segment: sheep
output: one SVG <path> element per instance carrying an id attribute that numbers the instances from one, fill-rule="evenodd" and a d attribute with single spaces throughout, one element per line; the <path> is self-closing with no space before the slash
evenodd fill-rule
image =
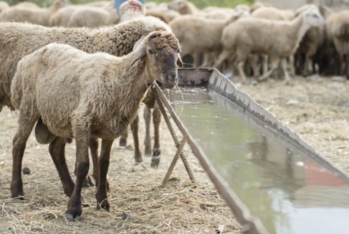
<path id="1" fill-rule="evenodd" d="M 3 1 L 0 1 L 0 13 L 8 9 L 9 7 L 8 3 Z"/>
<path id="2" fill-rule="evenodd" d="M 153 91 L 149 90 L 146 96 L 142 102 L 145 103 L 144 112 L 145 125 L 146 129 L 145 144 L 145 155 L 151 155 L 151 149 L 150 124 L 151 115 L 153 116 L 154 132 L 154 144 L 152 157 L 151 164 L 152 167 L 158 167 L 161 158 L 160 139 L 159 130 L 160 132 L 161 113 L 157 104 L 155 101 L 155 97 Z M 120 11 L 121 21 L 130 20 L 130 19 L 144 16 L 145 10 L 144 6 L 137 1 L 132 0 L 128 0 L 120 6 Z M 138 128 L 138 124 L 139 120 L 138 115 L 131 124 L 131 128 L 134 142 L 134 156 L 136 163 L 142 162 L 142 156 L 139 145 Z M 128 133 L 126 130 L 120 137 L 119 146 L 126 146 Z M 150 112 L 153 108 L 153 113 Z"/>
<path id="3" fill-rule="evenodd" d="M 172 33 L 163 31 L 151 32 L 130 54 L 120 57 L 116 57 L 106 53 L 89 54 L 68 45 L 52 43 L 22 58 L 18 64 L 11 88 L 11 99 L 15 108 L 19 109 L 18 129 L 13 140 L 13 158 L 18 161 L 22 158 L 26 142 L 36 122 L 41 118 L 52 133 L 61 138 L 75 138 L 76 144 L 76 152 L 77 178 L 65 215 L 67 220 L 73 220 L 82 215 L 81 196 L 82 183 L 88 172 L 89 165 L 88 148 L 90 137 L 97 137 L 102 139 L 102 147 L 99 162 L 100 176 L 97 185 L 96 201 L 98 207 L 108 210 L 110 206 L 107 199 L 106 177 L 108 170 L 111 147 L 114 139 L 127 129 L 127 127 L 136 115 L 141 102 L 148 88 L 155 79 L 167 88 L 175 87 L 178 79 L 177 64 L 181 64 L 179 53 L 180 47 L 178 41 Z M 58 169 L 60 175 L 70 177 L 68 171 Z M 16 191 L 21 196 L 23 191 Z M 63 161 L 64 167 L 68 166 Z"/>
<path id="4" fill-rule="evenodd" d="M 319 27 L 313 27 L 309 29 L 303 38 L 295 54 L 295 66 L 296 74 L 300 74 L 306 77 L 310 74 L 309 69 L 309 64 L 313 58 L 313 73 L 315 73 L 315 60 L 316 60 L 315 56 L 321 52 L 318 50 L 327 50 L 326 40 L 326 31 L 325 26 Z M 324 18 L 326 20 L 331 13 L 332 15 L 332 10 L 331 10 L 321 4 L 318 8 L 321 14 Z M 299 9 L 296 11 L 299 12 L 303 7 Z M 308 8 L 312 6 L 308 4 Z"/>
<path id="5" fill-rule="evenodd" d="M 285 20 L 283 21 L 292 20 L 295 16 L 295 12 L 291 10 L 283 10 L 272 7 L 262 7 L 257 9 L 251 13 L 251 16 L 258 18 L 268 19 L 273 20 Z"/>
<path id="6" fill-rule="evenodd" d="M 8 22 L 0 24 L 0 47 L 5 49 L 0 50 L 0 111 L 4 105 L 12 109 L 10 86 L 18 62 L 21 58 L 37 49 L 42 47 L 50 43 L 55 42 L 68 44 L 85 51 L 91 53 L 100 51 L 109 53 L 118 56 L 125 55 L 132 51 L 133 45 L 144 35 L 156 30 L 172 31 L 168 25 L 156 18 L 152 17 L 139 18 L 110 27 L 104 27 L 96 29 L 82 28 L 50 28 L 38 25 Z M 54 140 L 49 132 L 44 130 L 48 128 L 39 121 L 36 126 L 39 130 L 36 136 L 39 143 L 46 144 L 50 144 L 50 148 L 54 149 L 58 145 L 62 143 L 58 140 Z M 91 142 L 91 147 L 92 157 L 98 159 L 97 152 L 98 142 Z M 14 190 L 19 191 L 22 186 L 21 181 L 13 183 Z M 93 177 L 97 180 L 98 174 L 97 168 L 94 167 Z M 51 155 L 54 159 L 54 154 L 61 153 L 52 149 Z M 71 192 L 65 189 L 65 194 L 70 196 Z"/>
<path id="7" fill-rule="evenodd" d="M 200 53 L 207 53 L 219 51 L 221 50 L 221 41 L 220 41 L 223 29 L 227 25 L 237 20 L 241 16 L 238 14 L 234 14 L 227 20 L 218 20 L 206 19 L 199 16 L 193 15 L 185 15 L 177 18 L 170 22 L 170 26 L 173 32 L 179 40 L 181 44 L 182 50 L 181 54 L 183 58 L 185 55 L 192 54 L 194 57 L 194 64 L 199 67 L 199 57 L 198 57 Z M 206 59 L 203 66 L 209 65 L 207 59 Z"/>
<path id="8" fill-rule="evenodd" d="M 120 5 L 120 21 L 122 22 L 127 21 L 131 19 L 133 19 L 137 17 L 143 17 L 146 13 L 146 11 L 144 5 L 137 0 L 128 0 L 126 1 Z"/>
<path id="9" fill-rule="evenodd" d="M 251 14 L 252 17 L 265 19 L 274 20 L 288 21 L 293 19 L 295 16 L 295 12 L 291 10 L 283 10 L 279 9 L 269 6 L 264 6 L 258 8 L 254 10 Z M 259 75 L 259 69 L 257 65 L 258 55 L 251 55 L 250 59 L 253 71 L 254 76 L 258 77 Z M 268 69 L 268 58 L 266 55 L 262 55 L 261 57 L 260 55 L 261 64 L 263 64 L 263 74 L 267 74 L 266 73 Z"/>
<path id="10" fill-rule="evenodd" d="M 252 17 L 240 19 L 234 23 L 227 26 L 223 31 L 222 39 L 223 51 L 216 62 L 214 66 L 218 67 L 230 54 L 234 54 L 235 61 L 238 66 L 238 70 L 243 82 L 247 82 L 243 69 L 246 58 L 250 54 L 265 54 L 269 56 L 271 60 L 271 69 L 259 79 L 263 80 L 269 77 L 277 67 L 280 58 L 286 58 L 293 54 L 297 48 L 301 39 L 310 27 L 315 26 L 320 26 L 324 25 L 324 20 L 319 11 L 313 9 L 309 9 L 290 22 L 288 21 L 274 21 L 263 19 L 257 19 Z M 282 61 L 282 66 L 286 82 L 290 82 L 290 78 L 286 68 L 285 60 Z"/>
<path id="11" fill-rule="evenodd" d="M 53 4 L 48 9 L 36 8 L 31 7 L 29 8 L 18 7 L 10 8 L 7 10 L 1 13 L 0 17 L 0 21 L 26 22 L 28 22 L 45 26 L 49 26 L 49 20 L 52 14 L 59 10 L 61 8 L 67 5 L 69 3 L 65 0 L 55 0 Z"/>
<path id="12" fill-rule="evenodd" d="M 337 52 L 338 60 L 338 65 L 339 75 L 343 75 L 349 78 L 349 21 L 349 10 L 343 10 L 333 14 L 329 16 L 326 22 L 327 34 L 329 40 L 333 43 L 335 48 Z"/>
<path id="13" fill-rule="evenodd" d="M 36 3 L 32 2 L 20 2 L 12 6 L 12 8 L 33 8 L 40 9 L 40 5 L 39 7 Z"/>
<path id="14" fill-rule="evenodd" d="M 192 14 L 196 14 L 200 12 L 200 10 L 192 3 L 186 0 L 173 0 L 172 2 L 168 3 L 168 9 L 177 11 L 178 12 L 183 15 Z"/>
<path id="15" fill-rule="evenodd" d="M 103 26 L 107 25 L 106 24 L 106 22 L 109 16 L 109 12 L 108 11 L 101 8 L 95 7 L 88 7 L 84 6 L 86 7 L 78 7 L 80 8 L 74 10 L 69 18 L 67 25 L 67 27 L 89 27 L 93 28 Z M 51 25 L 52 23 L 54 21 L 51 21 Z"/>

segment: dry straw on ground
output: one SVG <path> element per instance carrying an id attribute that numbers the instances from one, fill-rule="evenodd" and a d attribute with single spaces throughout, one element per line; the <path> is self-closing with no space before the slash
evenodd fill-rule
<path id="1" fill-rule="evenodd" d="M 175 148 L 164 122 L 162 124 L 162 160 L 158 169 L 150 169 L 150 158 L 145 158 L 144 163 L 135 166 L 133 159 L 132 139 L 128 139 L 130 147 L 120 148 L 114 143 L 109 171 L 111 212 L 96 210 L 95 187 L 83 189 L 84 206 L 82 218 L 74 222 L 65 222 L 64 215 L 68 199 L 63 193 L 57 173 L 47 151 L 47 146 L 37 144 L 31 135 L 22 165 L 31 169 L 30 175 L 24 175 L 24 187 L 26 195 L 24 201 L 10 198 L 11 161 L 11 142 L 16 129 L 17 114 L 5 108 L 0 115 L 0 194 L 0 233 L 164 233 L 215 233 L 218 226 L 224 227 L 223 233 L 239 233 L 239 226 L 225 203 L 219 196 L 203 170 L 188 148 L 185 151 L 197 180 L 196 184 L 191 183 L 182 163 L 178 163 L 168 184 L 164 189 L 160 187 L 163 178 L 175 153 Z M 252 86 L 240 86 L 248 94 L 298 134 L 322 155 L 344 171 L 349 172 L 348 132 L 349 108 L 348 96 L 349 84 L 345 82 L 340 82 L 327 78 L 296 78 L 292 85 L 285 85 L 282 81 L 274 80 Z M 74 164 L 74 143 L 67 146 L 67 158 L 71 171 Z"/>
<path id="2" fill-rule="evenodd" d="M 28 142 L 22 167 L 28 167 L 31 171 L 29 175 L 23 175 L 25 195 L 25 200 L 10 199 L 11 159 L 11 146 L 12 138 L 16 130 L 16 123 L 17 113 L 11 112 L 5 108 L 0 115 L 0 169 L 1 173 L 0 190 L 1 211 L 0 216 L 0 233 L 110 233 L 215 233 L 218 226 L 224 226 L 224 233 L 239 233 L 239 226 L 224 201 L 220 197 L 196 159 L 191 153 L 189 149 L 184 149 L 197 181 L 194 185 L 190 180 L 181 161 L 177 164 L 171 177 L 165 188 L 160 186 L 175 153 L 176 149 L 164 122 L 161 127 L 162 137 L 162 158 L 158 169 L 150 168 L 150 157 L 144 157 L 144 162 L 138 165 L 134 164 L 132 144 L 132 137 L 129 138 L 128 148 L 120 148 L 115 141 L 112 153 L 108 176 L 110 185 L 109 199 L 112 211 L 108 212 L 96 209 L 95 187 L 83 189 L 84 207 L 82 217 L 74 222 L 65 222 L 64 215 L 68 199 L 64 194 L 56 171 L 47 150 L 47 146 L 36 143 L 32 135 Z M 67 148 L 67 158 L 70 171 L 73 171 L 74 159 L 74 144 L 69 144 Z M 141 135 L 143 140 L 143 122 L 141 117 Z"/>

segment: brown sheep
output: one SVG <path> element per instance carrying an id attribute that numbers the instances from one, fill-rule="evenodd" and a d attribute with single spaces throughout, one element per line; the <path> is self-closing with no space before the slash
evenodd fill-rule
<path id="1" fill-rule="evenodd" d="M 157 30 L 171 31 L 168 25 L 156 18 L 150 17 L 140 18 L 111 27 L 103 27 L 98 29 L 80 28 L 64 28 L 62 27 L 50 28 L 37 25 L 18 23 L 1 23 L 0 32 L 0 47 L 3 48 L 0 52 L 0 111 L 3 106 L 7 106 L 12 109 L 10 86 L 19 60 L 26 55 L 52 42 L 63 43 L 68 44 L 90 53 L 98 52 L 99 51 L 109 53 L 118 56 L 124 55 L 130 53 L 136 41 L 151 32 Z M 55 149 L 61 147 L 62 142 L 55 140 L 55 137 L 52 138 L 45 125 L 39 121 L 36 127 L 40 129 L 36 135 L 38 142 L 44 144 L 50 144 L 52 158 L 58 158 L 56 154 L 65 153 Z M 98 160 L 98 142 L 94 140 L 91 144 L 91 151 L 94 159 Z M 21 173 L 19 170 L 19 182 L 12 181 L 16 191 L 22 190 Z M 93 176 L 98 182 L 98 162 L 94 162 L 94 169 Z M 64 187 L 64 193 L 70 197 L 71 191 Z M 70 183 L 68 182 L 61 182 L 64 184 Z"/>
<path id="2" fill-rule="evenodd" d="M 182 65 L 179 54 L 180 48 L 178 41 L 172 33 L 163 31 L 157 31 L 151 33 L 130 53 L 122 57 L 116 57 L 106 53 L 89 54 L 65 44 L 50 44 L 22 58 L 19 62 L 11 87 L 11 99 L 15 108 L 19 110 L 18 130 L 13 140 L 13 156 L 17 169 L 21 170 L 21 162 L 26 142 L 36 122 L 41 118 L 52 133 L 60 138 L 75 138 L 76 144 L 76 153 L 77 177 L 75 186 L 68 188 L 72 191 L 66 213 L 67 220 L 73 220 L 81 215 L 82 211 L 81 200 L 81 192 L 82 184 L 88 173 L 89 163 L 88 151 L 90 138 L 97 137 L 102 139 L 102 146 L 99 161 L 99 177 L 96 196 L 98 207 L 109 210 L 109 203 L 107 199 L 107 182 L 106 177 L 108 170 L 112 142 L 123 133 L 137 114 L 139 106 L 149 86 L 156 80 L 163 84 L 165 88 L 173 88 L 178 81 L 177 64 Z M 59 175 L 63 177 L 70 177 L 63 155 L 63 161 L 61 167 L 57 167 Z M 24 193 L 15 189 L 12 196 L 16 197 Z"/>

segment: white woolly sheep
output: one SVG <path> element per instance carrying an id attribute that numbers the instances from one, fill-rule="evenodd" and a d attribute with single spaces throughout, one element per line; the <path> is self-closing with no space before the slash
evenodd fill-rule
<path id="1" fill-rule="evenodd" d="M 288 57 L 294 53 L 298 46 L 300 41 L 311 26 L 320 26 L 324 24 L 324 20 L 320 13 L 314 9 L 310 9 L 301 14 L 301 15 L 290 22 L 288 21 L 275 21 L 263 19 L 257 19 L 252 17 L 241 19 L 232 24 L 231 24 L 224 29 L 222 39 L 223 51 L 216 62 L 214 67 L 219 67 L 222 62 L 232 54 L 234 55 L 234 59 L 238 67 L 238 70 L 243 82 L 247 82 L 243 69 L 245 61 L 248 55 L 253 54 L 265 54 L 269 56 L 271 61 L 271 69 L 259 79 L 263 80 L 269 77 L 277 67 L 280 59 Z M 283 60 L 282 66 L 286 81 L 289 82 L 290 78 L 286 68 L 285 60 Z"/>
<path id="2" fill-rule="evenodd" d="M 186 15 L 178 17 L 172 21 L 169 24 L 173 32 L 181 43 L 182 51 L 181 53 L 182 57 L 189 54 L 193 55 L 194 59 L 194 63 L 196 66 L 200 66 L 199 57 L 200 53 L 220 52 L 221 48 L 221 36 L 224 28 L 229 24 L 233 22 L 238 19 L 241 15 L 236 14 L 231 16 L 228 20 L 220 20 L 206 19 L 196 15 Z M 208 61 L 206 56 L 203 66 L 211 65 Z"/>
<path id="3" fill-rule="evenodd" d="M 295 16 L 295 12 L 291 10 L 285 10 L 279 9 L 269 6 L 262 6 L 257 9 L 253 10 L 252 14 L 251 12 L 251 17 L 266 19 L 271 20 L 275 20 L 288 21 L 292 20 Z M 259 57 L 263 66 L 263 74 L 267 74 L 266 73 L 268 69 L 268 56 L 266 55 L 250 55 L 249 60 L 251 63 L 253 71 L 254 76 L 258 77 L 260 73 L 259 70 L 260 70 L 257 64 L 258 57 Z"/>
<path id="4" fill-rule="evenodd" d="M 55 0 L 53 4 L 48 8 L 38 8 L 32 7 L 28 8 L 20 7 L 12 7 L 1 13 L 0 17 L 0 21 L 22 22 L 28 22 L 45 26 L 49 26 L 49 21 L 52 14 L 53 14 L 61 8 L 67 5 L 69 3 L 65 0 Z"/>
<path id="5" fill-rule="evenodd" d="M 98 206 L 109 211 L 109 204 L 107 198 L 107 182 L 106 177 L 108 170 L 111 147 L 114 139 L 120 136 L 137 114 L 141 102 L 148 88 L 154 80 L 161 82 L 167 89 L 175 86 L 178 78 L 177 63 L 181 63 L 179 54 L 180 48 L 178 41 L 171 32 L 157 31 L 149 34 L 132 53 L 121 57 L 116 57 L 106 53 L 89 54 L 67 45 L 59 44 L 50 44 L 26 56 L 19 61 L 11 88 L 13 105 L 19 110 L 18 130 L 13 140 L 13 159 L 18 161 L 22 158 L 26 142 L 36 122 L 41 119 L 45 122 L 52 133 L 61 138 L 75 138 L 76 144 L 76 153 L 77 177 L 73 192 L 68 203 L 66 214 L 67 220 L 73 220 L 81 215 L 82 211 L 81 200 L 81 190 L 83 181 L 88 172 L 89 165 L 88 146 L 91 137 L 97 137 L 102 139 L 102 147 L 99 162 L 99 178 L 96 196 Z M 66 170 L 60 170 L 59 175 L 70 176 Z"/>
<path id="6" fill-rule="evenodd" d="M 171 31 L 168 25 L 156 18 L 150 17 L 139 18 L 110 27 L 104 27 L 96 29 L 82 28 L 50 28 L 37 25 L 18 23 L 1 23 L 0 30 L 0 47 L 5 49 L 0 50 L 0 110 L 3 106 L 7 106 L 13 109 L 11 101 L 10 86 L 18 62 L 21 58 L 39 48 L 53 42 L 63 43 L 68 44 L 89 53 L 100 52 L 106 52 L 113 55 L 120 56 L 130 53 L 137 40 L 151 32 L 157 30 Z M 49 132 L 45 131 L 46 126 L 39 121 L 37 127 L 39 130 L 36 136 L 39 143 L 50 144 L 50 149 L 59 149 L 50 151 L 52 158 L 60 158 L 60 148 L 62 145 L 60 141 L 53 138 Z M 21 174 L 21 170 L 14 172 L 13 180 L 11 186 L 12 196 L 18 196 L 23 189 Z M 62 182 L 65 194 L 70 196 L 72 192 L 67 185 L 72 184 L 71 178 L 63 178 Z M 98 159 L 97 149 L 98 145 L 97 142 L 92 142 L 91 147 L 92 157 Z M 98 170 L 94 167 L 93 177 L 98 181 Z"/>

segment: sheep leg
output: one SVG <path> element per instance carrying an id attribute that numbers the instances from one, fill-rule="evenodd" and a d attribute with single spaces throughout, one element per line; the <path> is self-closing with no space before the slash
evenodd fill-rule
<path id="1" fill-rule="evenodd" d="M 65 215 L 67 220 L 71 221 L 78 217 L 82 215 L 81 195 L 82 185 L 86 176 L 87 176 L 89 168 L 89 154 L 88 156 L 89 137 L 90 133 L 86 130 L 75 127 L 74 132 L 75 133 L 76 147 L 77 173 L 75 186 L 72 194 L 68 203 L 68 207 Z M 84 126 L 82 123 L 80 126 Z"/>
<path id="2" fill-rule="evenodd" d="M 146 104 L 144 110 L 143 115 L 145 123 L 145 138 L 144 142 L 145 148 L 145 155 L 150 156 L 151 154 L 151 143 L 150 128 L 151 114 L 151 110 Z"/>
<path id="3" fill-rule="evenodd" d="M 263 74 L 263 76 L 259 78 L 259 81 L 263 81 L 270 77 L 271 74 L 278 68 L 279 60 L 277 57 L 272 57 L 270 58 L 271 62 L 271 67 L 269 71 L 267 73 Z"/>
<path id="4" fill-rule="evenodd" d="M 91 156 L 92 161 L 93 165 L 93 172 L 92 177 L 93 177 L 96 184 L 98 183 L 99 174 L 98 155 L 98 139 L 95 137 L 91 136 L 90 138 L 89 145 Z M 94 185 L 88 175 L 87 176 L 83 184 L 83 186 L 89 187 L 90 186 L 94 186 Z"/>
<path id="5" fill-rule="evenodd" d="M 72 193 L 74 189 L 74 182 L 73 182 L 68 169 L 65 158 L 65 149 L 66 141 L 64 138 L 56 137 L 49 146 L 49 152 L 54 163 L 58 173 L 61 180 L 64 191 L 64 192 L 67 196 L 71 196 Z"/>
<path id="6" fill-rule="evenodd" d="M 287 61 L 286 59 L 282 59 L 281 63 L 283 72 L 284 74 L 284 79 L 287 84 L 289 84 L 291 81 L 291 79 L 287 70 Z"/>
<path id="7" fill-rule="evenodd" d="M 242 80 L 242 83 L 247 84 L 247 80 L 244 70 L 244 63 L 246 62 L 242 61 L 240 62 L 239 62 L 237 66 L 238 68 L 239 74 Z"/>
<path id="8" fill-rule="evenodd" d="M 221 68 L 223 61 L 224 61 L 229 57 L 230 53 L 228 51 L 224 50 L 219 56 L 217 61 L 215 63 L 213 67 L 217 69 L 221 69 Z"/>
<path id="9" fill-rule="evenodd" d="M 27 141 L 32 130 L 38 118 L 31 118 L 26 114 L 20 112 L 18 123 L 18 128 L 16 133 L 13 139 L 13 146 L 12 153 L 13 159 L 11 189 L 10 187 L 12 197 L 24 196 L 23 187 L 23 183 L 21 174 L 22 166 L 22 161 Z"/>
<path id="10" fill-rule="evenodd" d="M 140 151 L 139 140 L 138 132 L 139 130 L 139 119 L 138 115 L 137 115 L 130 125 L 131 126 L 131 130 L 133 135 L 134 145 L 134 154 L 135 152 L 134 158 L 136 163 L 139 163 L 143 161 L 142 159 L 142 155 Z"/>
<path id="11" fill-rule="evenodd" d="M 161 113 L 158 105 L 157 102 L 154 106 L 153 112 L 153 116 L 154 134 L 154 140 L 153 153 L 151 161 L 151 167 L 155 168 L 158 167 L 160 160 L 161 156 L 160 141 L 160 129 L 161 117 Z"/>
<path id="12" fill-rule="evenodd" d="M 110 206 L 108 201 L 107 198 L 107 189 L 108 183 L 106 178 L 107 176 L 109 165 L 110 157 L 110 153 L 113 142 L 113 140 L 102 140 L 102 144 L 101 153 L 99 160 L 99 169 L 100 173 L 99 180 L 97 188 L 97 192 L 95 196 L 97 201 L 97 208 L 101 208 L 109 211 Z"/>
<path id="13" fill-rule="evenodd" d="M 252 67 L 253 72 L 253 76 L 258 77 L 260 76 L 259 66 L 258 61 L 258 57 L 259 59 L 258 55 L 252 55 L 250 56 L 249 57 L 249 61 Z"/>
<path id="14" fill-rule="evenodd" d="M 268 57 L 267 55 L 263 55 L 261 56 L 263 67 L 263 77 L 268 71 Z"/>

